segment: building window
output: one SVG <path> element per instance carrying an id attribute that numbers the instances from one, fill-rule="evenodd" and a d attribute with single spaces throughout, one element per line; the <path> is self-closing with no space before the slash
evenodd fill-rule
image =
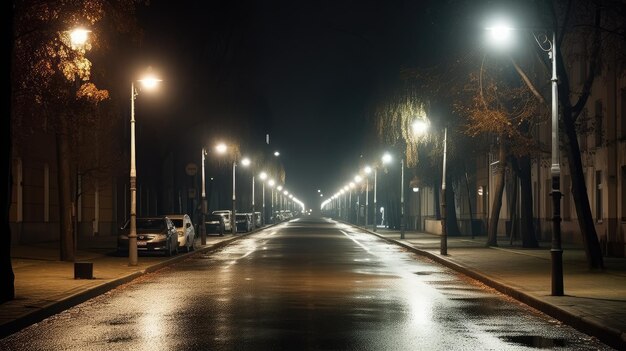
<path id="1" fill-rule="evenodd" d="M 599 148 L 602 144 L 603 132 L 603 121 L 602 108 L 603 110 L 602 100 L 598 99 L 595 103 L 595 123 L 594 127 L 595 141 L 595 146 Z"/>
<path id="2" fill-rule="evenodd" d="M 562 208 L 563 220 L 567 221 L 571 221 L 571 199 L 572 195 L 571 186 L 571 178 L 568 174 L 567 176 L 563 176 L 562 193 L 563 197 Z"/>
<path id="3" fill-rule="evenodd" d="M 602 203 L 602 172 L 603 171 L 599 170 L 595 172 L 595 184 L 596 198 L 595 196 L 596 204 L 596 218 L 597 222 L 602 222 L 602 210 L 603 212 Z"/>
<path id="4" fill-rule="evenodd" d="M 622 166 L 621 169 L 621 185 L 620 183 L 621 189 L 621 213 L 622 221 L 626 221 L 626 166 Z"/>

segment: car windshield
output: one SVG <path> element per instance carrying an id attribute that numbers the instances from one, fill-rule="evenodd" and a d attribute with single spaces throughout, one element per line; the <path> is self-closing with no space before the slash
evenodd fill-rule
<path id="1" fill-rule="evenodd" d="M 174 226 L 179 227 L 183 227 L 183 220 L 181 219 L 171 219 L 171 220 L 174 225 Z"/>
<path id="2" fill-rule="evenodd" d="M 218 215 L 209 215 L 206 220 L 209 221 L 218 221 L 222 218 L 223 218 L 222 216 Z"/>
<path id="3" fill-rule="evenodd" d="M 164 229 L 164 223 L 163 219 L 155 218 L 138 218 L 136 221 L 136 226 L 137 230 L 156 230 L 160 231 Z"/>

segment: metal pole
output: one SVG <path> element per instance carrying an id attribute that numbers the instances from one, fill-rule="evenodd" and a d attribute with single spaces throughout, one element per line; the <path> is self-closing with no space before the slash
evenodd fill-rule
<path id="1" fill-rule="evenodd" d="M 130 212 L 129 245 L 129 265 L 136 266 L 138 262 L 137 243 L 136 220 L 136 167 L 135 144 L 135 111 L 134 102 L 136 94 L 134 86 L 134 82 L 131 82 L 131 107 L 130 130 L 131 147 L 130 154 L 130 197 L 131 203 Z"/>
<path id="2" fill-rule="evenodd" d="M 266 221 L 265 218 L 266 214 L 265 201 L 265 181 L 263 181 L 262 188 L 262 212 L 261 221 L 261 225 L 264 226 Z"/>
<path id="3" fill-rule="evenodd" d="M 202 168 L 201 166 L 202 171 L 201 178 L 202 183 L 201 187 L 202 191 L 201 197 L 202 195 L 201 219 L 200 227 L 201 241 L 201 245 L 206 245 L 206 230 L 205 223 L 206 217 L 205 217 L 207 210 L 206 188 L 205 183 L 205 157 L 206 151 L 204 147 L 202 149 Z"/>
<path id="4" fill-rule="evenodd" d="M 366 190 L 365 209 L 365 218 L 364 227 L 367 228 L 368 224 L 369 205 L 368 199 L 369 201 L 369 195 L 368 191 L 369 189 L 369 185 L 368 180 L 369 182 L 369 176 L 367 176 L 366 179 Z"/>
<path id="5" fill-rule="evenodd" d="M 401 239 L 405 239 L 405 235 L 404 212 L 404 162 L 404 154 L 403 157 L 401 161 L 401 180 L 400 187 L 401 185 L 400 212 L 400 237 Z"/>
<path id="6" fill-rule="evenodd" d="M 352 189 L 349 189 L 349 198 L 348 215 L 348 222 L 351 223 L 352 223 L 351 219 L 353 210 L 352 205 Z"/>
<path id="7" fill-rule="evenodd" d="M 270 212 L 270 217 L 272 220 L 272 224 L 276 223 L 275 222 L 274 213 L 274 188 L 272 185 L 271 192 L 271 197 Z"/>
<path id="8" fill-rule="evenodd" d="M 442 183 L 442 219 L 442 231 L 440 249 L 440 255 L 447 255 L 447 242 L 446 209 L 446 165 L 447 143 L 447 126 L 444 130 L 444 145 L 443 160 Z"/>
<path id="9" fill-rule="evenodd" d="M 233 161 L 232 169 L 233 179 L 232 200 L 232 204 L 231 225 L 231 231 L 232 235 L 237 233 L 236 222 L 236 186 L 236 161 Z"/>
<path id="10" fill-rule="evenodd" d="M 553 232 L 551 252 L 552 268 L 552 296 L 564 296 L 563 271 L 563 266 L 562 259 L 563 251 L 561 245 L 561 230 L 560 201 L 562 194 L 560 191 L 560 165 L 559 142 L 558 115 L 558 84 L 556 60 L 556 37 L 553 30 L 551 47 L 552 71 L 551 85 L 552 89 L 552 149 L 552 163 L 551 167 L 552 185 L 552 189 L 551 194 L 553 202 L 553 217 L 552 226 Z"/>
<path id="11" fill-rule="evenodd" d="M 378 212 L 377 203 L 377 168 L 374 168 L 374 214 L 373 227 L 373 231 L 376 232 L 377 228 L 377 210 Z"/>
<path id="12" fill-rule="evenodd" d="M 256 223 L 255 204 L 255 178 L 253 174 L 252 181 L 252 211 L 253 221 L 252 228 L 253 230 L 256 229 Z"/>

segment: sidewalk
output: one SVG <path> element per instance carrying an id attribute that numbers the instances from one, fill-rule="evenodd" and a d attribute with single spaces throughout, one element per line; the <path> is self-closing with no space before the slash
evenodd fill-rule
<path id="1" fill-rule="evenodd" d="M 91 262 L 93 266 L 93 279 L 74 279 L 74 262 L 60 262 L 58 258 L 59 253 L 58 242 L 27 246 L 15 245 L 11 247 L 12 265 L 15 276 L 15 300 L 0 304 L 0 339 L 23 328 L 108 291 L 147 273 L 153 272 L 168 265 L 183 260 L 196 253 L 213 251 L 231 242 L 254 232 L 233 235 L 229 234 L 222 236 L 207 235 L 207 246 L 200 245 L 200 238 L 196 238 L 196 250 L 189 253 L 180 253 L 171 257 L 164 257 L 160 255 L 139 255 L 137 266 L 129 266 L 128 256 L 117 256 L 115 252 L 116 237 L 93 238 L 79 247 L 76 254 L 76 262 Z"/>
<path id="2" fill-rule="evenodd" d="M 369 232 L 429 258 L 475 279 L 588 334 L 617 349 L 626 350 L 626 258 L 604 258 L 605 269 L 601 271 L 590 271 L 587 267 L 585 254 L 582 248 L 563 247 L 564 296 L 551 296 L 551 259 L 549 243 L 541 243 L 539 249 L 526 249 L 514 244 L 510 245 L 508 239 L 499 242 L 499 247 L 485 247 L 486 237 L 448 237 L 448 255 L 444 256 L 440 254 L 440 235 L 415 232 L 405 232 L 405 239 L 400 239 L 400 232 L 377 228 L 377 233 Z"/>

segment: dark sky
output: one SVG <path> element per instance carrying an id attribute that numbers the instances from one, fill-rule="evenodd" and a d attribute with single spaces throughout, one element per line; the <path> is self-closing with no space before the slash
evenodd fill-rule
<path id="1" fill-rule="evenodd" d="M 480 24 L 460 30 L 460 25 L 476 21 L 478 11 L 468 13 L 468 1 L 397 1 L 391 0 L 283 1 L 261 1 L 239 0 L 199 2 L 155 0 L 140 11 L 140 19 L 145 31 L 143 46 L 145 56 L 160 57 L 152 62 L 166 72 L 170 102 L 184 116 L 177 116 L 176 121 L 195 128 L 208 116 L 231 116 L 257 120 L 249 121 L 253 127 L 270 133 L 272 148 L 279 149 L 286 171 L 286 185 L 310 207 L 317 207 L 320 201 L 316 191 L 318 187 L 329 196 L 357 170 L 360 156 L 363 152 L 368 128 L 366 116 L 382 90 L 397 81 L 402 66 L 425 66 L 434 64 L 450 51 L 449 46 L 468 42 L 467 34 L 476 32 Z M 246 112 L 238 115 L 227 112 L 235 105 Z"/>

